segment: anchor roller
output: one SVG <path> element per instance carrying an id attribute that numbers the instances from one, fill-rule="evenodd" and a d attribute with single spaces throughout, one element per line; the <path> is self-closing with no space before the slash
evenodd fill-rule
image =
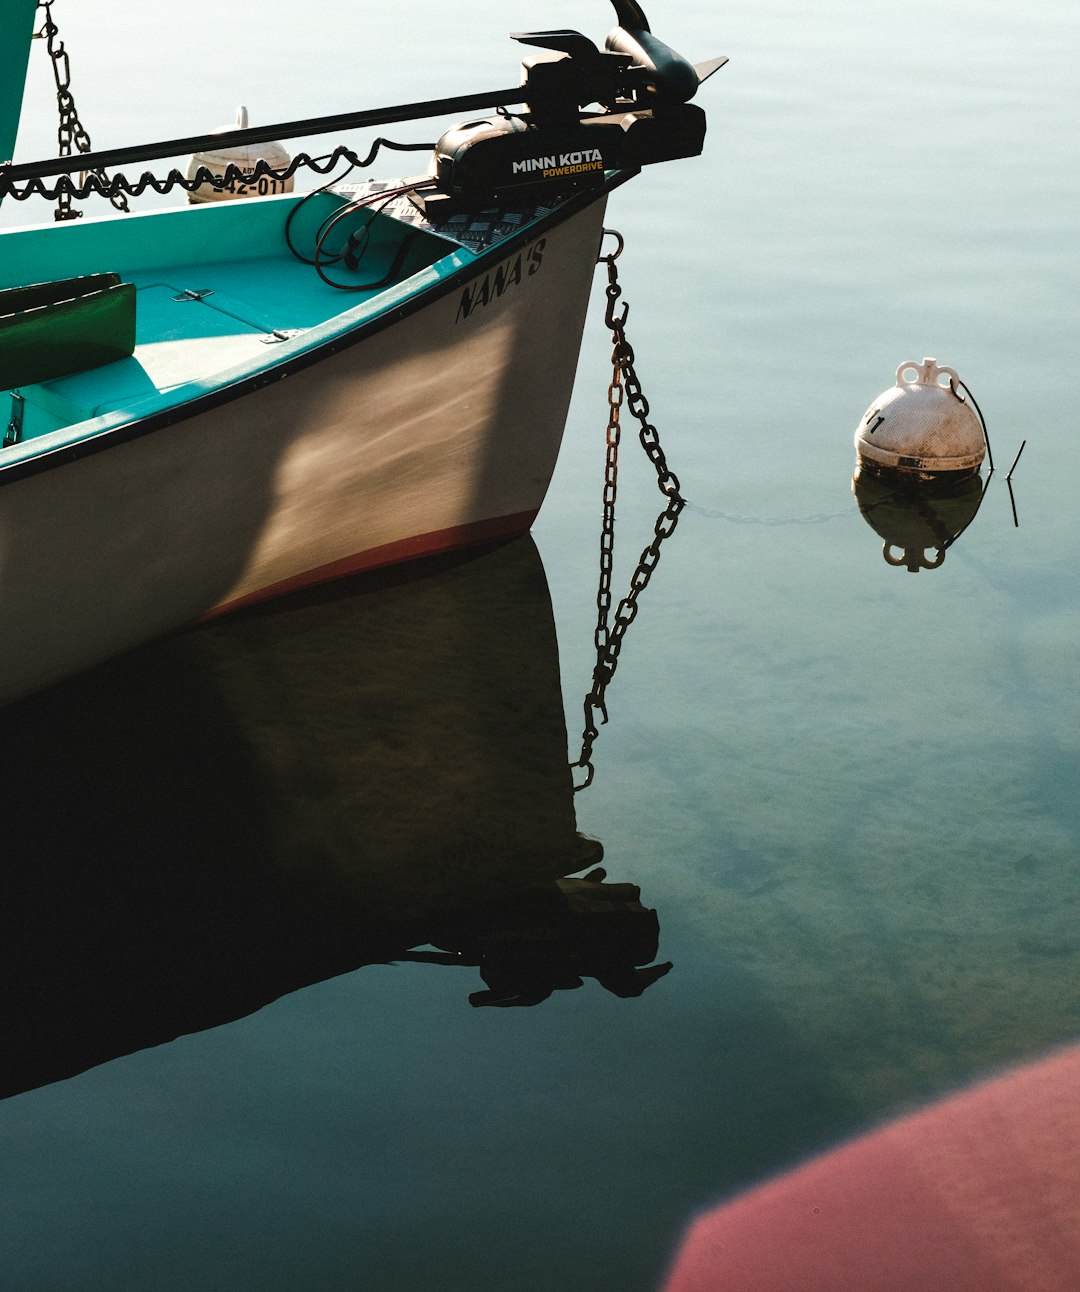
<path id="1" fill-rule="evenodd" d="M 892 471 L 928 480 L 945 474 L 962 475 L 977 472 L 986 452 L 985 427 L 965 387 L 954 369 L 938 364 L 935 358 L 925 358 L 922 363 L 904 362 L 897 369 L 895 385 L 873 401 L 856 429 L 854 440 L 860 462 L 871 469 Z"/>

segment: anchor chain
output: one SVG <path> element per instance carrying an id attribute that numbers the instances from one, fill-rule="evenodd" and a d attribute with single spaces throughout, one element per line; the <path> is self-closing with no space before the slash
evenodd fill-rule
<path id="1" fill-rule="evenodd" d="M 597 656 L 590 690 L 584 698 L 584 725 L 580 757 L 570 767 L 583 769 L 586 779 L 574 787 L 576 793 L 590 786 L 594 777 L 592 754 L 599 727 L 609 721 L 604 694 L 616 670 L 625 634 L 638 613 L 638 602 L 659 561 L 661 546 L 674 532 L 685 503 L 677 476 L 669 467 L 635 368 L 635 353 L 624 332 L 630 307 L 623 301 L 619 314 L 615 313 L 622 294 L 615 263 L 624 249 L 624 239 L 617 231 L 603 230 L 618 241 L 614 253 L 598 256 L 598 263 L 607 264 L 605 323 L 612 335 L 612 379 L 608 389 L 609 418 L 607 423 L 600 553 L 600 573 L 597 600 L 598 617 L 594 640 Z M 638 438 L 656 472 L 658 488 L 668 501 L 654 523 L 653 539 L 642 552 L 631 577 L 629 590 L 611 614 L 619 446 L 621 438 L 621 414 L 624 406 L 639 423 Z"/>
<path id="2" fill-rule="evenodd" d="M 59 30 L 52 16 L 52 0 L 39 0 L 38 7 L 43 13 L 42 27 L 35 35 L 35 39 L 45 39 L 56 86 L 59 117 L 58 134 L 59 156 L 71 156 L 74 148 L 80 153 L 89 153 L 92 147 L 90 138 L 79 117 L 70 86 L 71 76 L 69 59 L 64 42 L 58 39 Z M 80 218 L 83 212 L 72 207 L 72 187 L 60 187 L 55 195 L 57 203 L 54 218 L 57 222 Z M 127 213 L 129 208 L 125 197 L 119 193 L 111 193 L 108 198 L 115 209 Z M 107 182 L 103 172 L 95 170 L 89 173 L 98 176 L 103 183 Z"/>

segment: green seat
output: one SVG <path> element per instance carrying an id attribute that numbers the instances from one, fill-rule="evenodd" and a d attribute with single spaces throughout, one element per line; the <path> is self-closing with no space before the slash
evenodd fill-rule
<path id="1" fill-rule="evenodd" d="M 135 342 L 135 290 L 133 284 L 123 283 L 117 273 L 105 273 L 0 290 L 0 390 L 27 386 L 101 366 L 132 354 Z"/>

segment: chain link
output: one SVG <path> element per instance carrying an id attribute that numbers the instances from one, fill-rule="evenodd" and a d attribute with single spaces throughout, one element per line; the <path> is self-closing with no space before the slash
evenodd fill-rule
<path id="1" fill-rule="evenodd" d="M 25 399 L 17 389 L 10 392 L 11 398 L 11 409 L 8 423 L 2 442 L 2 447 L 9 447 L 19 442 L 21 438 Z"/>
<path id="2" fill-rule="evenodd" d="M 45 39 L 56 85 L 59 120 L 57 136 L 59 157 L 70 156 L 74 152 L 89 153 L 92 147 L 90 138 L 79 117 L 70 87 L 71 76 L 69 59 L 64 42 L 59 39 L 59 31 L 52 14 L 53 0 L 38 0 L 38 7 L 43 13 L 42 27 L 34 36 Z M 56 221 L 72 220 L 82 216 L 82 211 L 73 208 L 71 186 L 60 188 L 56 195 L 57 208 L 53 215 Z M 125 213 L 130 210 L 123 194 L 111 194 L 108 199 L 116 209 Z M 107 181 L 102 170 L 92 170 L 91 174 L 98 176 L 103 183 Z"/>
<path id="3" fill-rule="evenodd" d="M 617 250 L 597 260 L 607 266 L 605 323 L 612 335 L 612 379 L 608 388 L 609 415 L 607 424 L 600 551 L 600 573 L 597 600 L 598 616 L 594 639 L 597 656 L 590 689 L 584 700 L 584 723 L 581 754 L 571 769 L 582 769 L 586 776 L 575 792 L 588 788 L 595 776 L 591 753 L 601 725 L 608 721 L 605 697 L 607 687 L 615 673 L 625 634 L 638 613 L 638 601 L 659 562 L 661 546 L 674 532 L 685 503 L 677 476 L 669 469 L 655 426 L 649 421 L 650 409 L 635 369 L 635 355 L 624 330 L 630 308 L 624 301 L 616 314 L 622 294 L 615 263 L 624 248 L 622 235 L 605 229 L 618 240 Z M 652 540 L 641 554 L 630 580 L 630 589 L 611 615 L 619 445 L 621 437 L 621 415 L 624 408 L 639 422 L 638 438 L 656 471 L 658 487 L 668 500 L 655 522 Z"/>

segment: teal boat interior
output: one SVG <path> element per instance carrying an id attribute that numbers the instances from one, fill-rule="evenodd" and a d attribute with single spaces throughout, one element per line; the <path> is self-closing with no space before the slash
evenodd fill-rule
<path id="1" fill-rule="evenodd" d="M 343 265 L 333 271 L 349 288 L 337 290 L 291 251 L 284 231 L 290 212 L 298 212 L 290 236 L 300 254 L 311 254 L 316 231 L 348 204 L 348 196 L 328 192 L 310 195 L 302 212 L 300 195 L 231 202 L 29 228 L 8 236 L 9 253 L 0 272 L 0 327 L 6 323 L 7 357 L 0 366 L 0 388 L 9 387 L 14 430 L 9 430 L 0 461 L 14 461 L 165 410 L 278 365 L 284 360 L 340 336 L 439 282 L 475 259 L 474 253 L 451 239 L 367 208 L 349 226 L 362 232 L 362 253 L 353 273 Z M 127 352 L 104 363 L 84 355 L 102 325 L 98 312 L 88 308 L 81 323 L 77 286 L 68 293 L 73 299 L 41 303 L 13 290 L 31 284 L 79 283 L 94 275 L 113 275 L 113 284 L 125 287 L 135 327 Z M 44 348 L 55 369 L 60 351 L 59 372 L 40 380 Z M 45 313 L 69 306 L 53 326 L 43 326 Z M 11 345 L 21 329 L 33 333 L 29 345 Z M 4 310 L 5 296 L 28 308 Z"/>
<path id="2" fill-rule="evenodd" d="M 329 354 L 338 339 L 420 300 L 472 263 L 479 248 L 452 223 L 499 210 L 516 212 L 513 224 L 479 247 L 483 252 L 584 193 L 596 196 L 646 165 L 701 153 L 706 115 L 688 100 L 727 59 L 692 64 L 654 37 L 638 4 L 616 0 L 617 25 L 602 50 L 576 31 L 514 32 L 513 39 L 544 52 L 525 57 L 517 85 L 456 97 L 252 129 L 241 114 L 236 129 L 94 153 L 84 130 L 77 154 L 18 165 L 11 161 L 36 0 L 18 0 L 0 26 L 0 60 L 9 74 L 0 92 L 0 198 L 56 200 L 56 223 L 4 234 L 7 251 L 0 273 L 0 392 L 9 391 L 10 411 L 0 447 L 0 471 L 124 426 L 140 424 L 205 397 L 226 398 L 308 353 Z M 305 197 L 283 191 L 300 165 L 328 171 L 306 152 L 277 167 L 234 151 L 281 138 L 306 137 L 478 109 L 503 111 L 454 126 L 441 135 L 423 175 L 398 187 L 380 184 L 318 189 Z M 185 189 L 193 206 L 70 224 L 72 200 L 106 196 L 122 209 L 150 183 L 158 194 Z M 115 168 L 186 155 L 195 171 L 129 179 Z M 363 173 L 383 144 L 401 151 L 431 148 L 380 139 L 365 160 L 342 145 L 331 157 Z M 47 5 L 41 30 L 58 79 L 65 51 Z M 60 97 L 61 141 L 75 118 Z M 220 199 L 254 192 L 279 194 L 240 202 Z M 215 170 L 205 149 L 234 159 Z M 505 107 L 525 103 L 528 111 L 510 114 Z M 408 209 L 389 212 L 399 197 Z"/>

